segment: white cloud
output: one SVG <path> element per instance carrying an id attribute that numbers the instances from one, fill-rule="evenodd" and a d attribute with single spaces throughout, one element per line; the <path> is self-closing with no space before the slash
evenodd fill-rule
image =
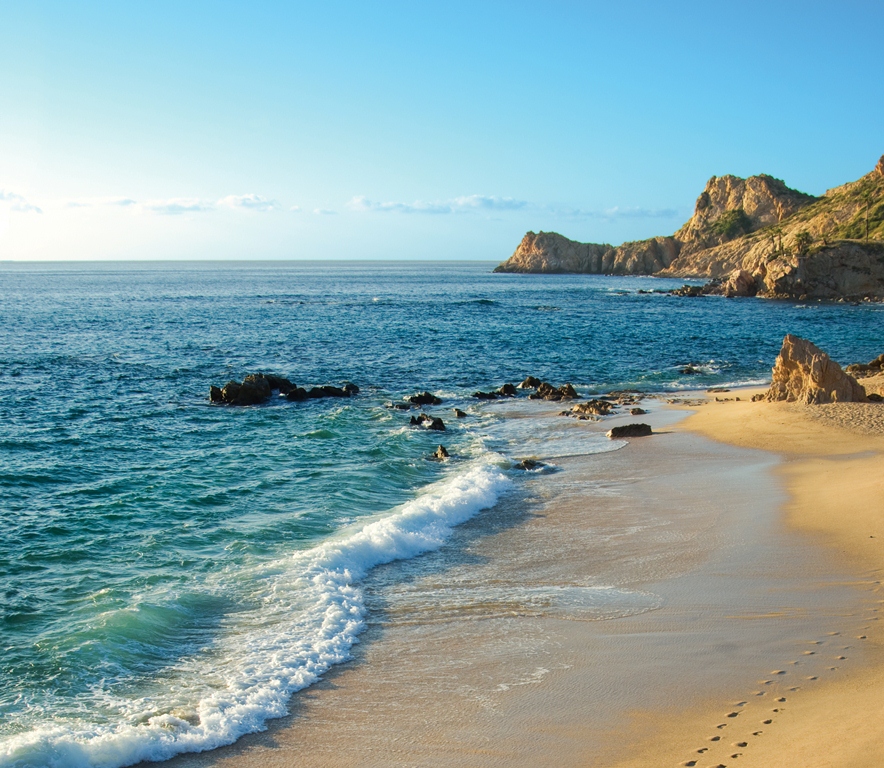
<path id="1" fill-rule="evenodd" d="M 256 194 L 247 194 L 245 195 L 229 195 L 218 200 L 218 205 L 224 207 L 246 209 L 255 211 L 266 212 L 274 210 L 278 205 L 275 201 L 268 199 Z"/>
<path id="2" fill-rule="evenodd" d="M 378 202 L 372 201 L 363 196 L 355 196 L 347 205 L 352 210 L 362 212 L 391 212 L 407 214 L 428 214 L 432 215 L 451 214 L 475 210 L 496 211 L 516 210 L 528 207 L 527 202 L 509 198 L 504 198 L 493 196 L 472 195 L 462 196 L 445 201 L 437 202 L 415 201 L 411 203 L 397 202 Z"/>
<path id="3" fill-rule="evenodd" d="M 163 215 L 179 215 L 188 213 L 203 212 L 211 210 L 215 207 L 213 203 L 196 198 L 173 198 L 165 200 L 156 200 L 148 201 L 142 204 L 143 208 L 152 212 Z"/>
<path id="4" fill-rule="evenodd" d="M 43 212 L 40 208 L 30 203 L 22 196 L 15 193 L 7 192 L 0 190 L 0 201 L 6 202 L 10 211 L 22 213 L 35 213 L 42 214 Z"/>
<path id="5" fill-rule="evenodd" d="M 292 205 L 289 210 L 293 212 L 301 212 L 301 207 L 297 205 Z"/>

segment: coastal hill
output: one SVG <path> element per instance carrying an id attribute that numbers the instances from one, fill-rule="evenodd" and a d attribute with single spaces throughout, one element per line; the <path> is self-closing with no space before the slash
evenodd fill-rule
<path id="1" fill-rule="evenodd" d="M 556 233 L 527 233 L 512 256 L 494 270 L 500 272 L 543 273 L 576 273 L 700 277 L 712 280 L 703 292 L 781 298 L 884 298 L 884 156 L 874 169 L 860 179 L 830 190 L 819 198 L 791 189 L 779 180 L 763 174 L 744 179 L 732 176 L 712 177 L 698 198 L 693 216 L 675 234 L 619 245 L 577 243 Z"/>

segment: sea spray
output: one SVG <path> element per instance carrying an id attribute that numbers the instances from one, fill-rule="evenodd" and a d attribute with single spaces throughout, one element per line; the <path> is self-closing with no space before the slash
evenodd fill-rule
<path id="1" fill-rule="evenodd" d="M 55 768 L 117 768 L 146 760 L 163 760 L 182 752 L 202 751 L 231 743 L 244 734 L 264 729 L 266 720 L 286 715 L 289 696 L 314 682 L 333 665 L 350 659 L 350 650 L 364 626 L 365 608 L 358 582 L 373 567 L 440 548 L 454 527 L 495 504 L 511 482 L 486 454 L 483 462 L 432 486 L 421 495 L 392 512 L 345 531 L 315 547 L 256 569 L 250 576 L 263 584 L 261 606 L 252 617 L 238 616 L 238 624 L 252 627 L 227 634 L 210 652 L 193 658 L 167 673 L 181 684 L 218 680 L 223 683 L 213 691 L 205 691 L 188 706 L 178 690 L 178 705 L 162 704 L 164 696 L 114 700 L 113 695 L 103 695 L 103 707 L 116 705 L 122 721 L 102 728 L 81 720 L 65 726 L 44 725 L 6 740 L 0 747 L 0 766 L 18 768 L 48 766 Z"/>

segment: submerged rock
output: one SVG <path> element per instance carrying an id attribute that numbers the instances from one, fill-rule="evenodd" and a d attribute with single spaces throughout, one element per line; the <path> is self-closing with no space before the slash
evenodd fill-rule
<path id="1" fill-rule="evenodd" d="M 868 402 L 865 390 L 853 377 L 843 371 L 837 363 L 808 340 L 789 334 L 784 338 L 783 345 L 773 368 L 771 386 L 765 399 L 769 401 L 790 401 L 808 404 L 821 404 L 835 402 Z"/>
<path id="2" fill-rule="evenodd" d="M 527 457 L 514 465 L 514 468 L 527 471 L 541 468 L 547 466 L 542 462 L 528 458 Z"/>
<path id="3" fill-rule="evenodd" d="M 456 418 L 460 419 L 463 418 L 467 418 L 468 414 L 461 410 L 457 408 L 454 408 L 454 413 Z"/>
<path id="4" fill-rule="evenodd" d="M 494 400 L 501 396 L 496 392 L 491 392 L 477 391 L 472 394 L 473 398 L 485 400 Z"/>
<path id="5" fill-rule="evenodd" d="M 648 436 L 653 434 L 650 425 L 642 423 L 635 423 L 614 427 L 607 432 L 607 437 L 613 439 Z"/>
<path id="6" fill-rule="evenodd" d="M 449 458 L 450 454 L 444 446 L 440 444 L 437 448 L 432 457 L 439 460 Z"/>

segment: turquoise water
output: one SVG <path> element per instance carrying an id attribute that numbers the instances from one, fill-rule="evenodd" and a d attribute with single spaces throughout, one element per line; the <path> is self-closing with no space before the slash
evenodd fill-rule
<path id="1" fill-rule="evenodd" d="M 809 338 L 844 363 L 869 360 L 882 352 L 882 307 L 680 298 L 641 292 L 681 284 L 649 278 L 494 275 L 491 263 L 290 263 L 286 264 L 0 265 L 0 734 L 0 766 L 120 766 L 225 744 L 285 713 L 290 696 L 347 656 L 367 617 L 359 581 L 373 566 L 438 548 L 454 526 L 520 489 L 512 464 L 529 437 L 468 395 L 532 374 L 557 383 L 571 380 L 582 394 L 630 386 L 655 391 L 763 381 L 787 331 Z M 207 388 L 258 371 L 287 376 L 301 387 L 352 380 L 362 388 L 358 397 L 235 408 L 209 405 Z M 426 410 L 446 420 L 446 433 L 409 428 L 409 414 L 385 406 L 426 388 L 446 400 Z M 454 454 L 447 463 L 426 460 L 440 441 Z M 580 450 L 605 451 L 613 446 L 589 438 Z M 471 418 L 454 420 L 452 407 L 469 409 Z M 679 373 L 686 364 L 700 369 L 700 376 Z"/>

